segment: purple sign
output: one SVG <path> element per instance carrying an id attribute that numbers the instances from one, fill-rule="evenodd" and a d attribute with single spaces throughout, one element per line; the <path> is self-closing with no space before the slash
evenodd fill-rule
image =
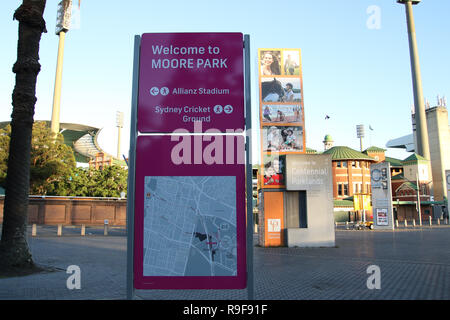
<path id="1" fill-rule="evenodd" d="M 244 129 L 244 97 L 243 56 L 243 35 L 239 33 L 154 33 L 142 35 L 140 53 L 139 96 L 138 101 L 138 132 L 149 132 L 170 133 L 177 129 L 187 129 L 190 133 L 194 131 L 194 122 L 201 122 L 205 130 L 214 128 L 224 132 L 228 129 Z"/>
<path id="2" fill-rule="evenodd" d="M 242 289 L 246 287 L 245 206 L 245 166 L 240 154 L 245 143 L 243 136 L 219 135 L 214 136 L 174 135 L 151 135 L 137 137 L 136 154 L 134 264 L 134 286 L 138 289 Z M 220 146 L 224 147 L 223 152 L 219 151 Z"/>

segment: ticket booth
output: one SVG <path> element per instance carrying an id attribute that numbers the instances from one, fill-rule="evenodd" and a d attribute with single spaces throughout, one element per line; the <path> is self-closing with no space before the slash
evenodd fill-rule
<path id="1" fill-rule="evenodd" d="M 331 156 L 325 155 L 294 154 L 285 156 L 285 167 L 283 171 L 284 183 L 281 188 L 263 188 L 261 194 L 261 202 L 259 220 L 259 245 L 266 247 L 278 246 L 299 247 L 331 247 L 335 245 L 335 235 L 333 209 L 331 165 Z"/>

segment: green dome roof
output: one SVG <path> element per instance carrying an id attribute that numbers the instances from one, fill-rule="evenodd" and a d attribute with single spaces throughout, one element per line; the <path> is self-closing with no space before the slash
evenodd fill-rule
<path id="1" fill-rule="evenodd" d="M 327 134 L 326 136 L 325 134 L 324 141 L 325 142 L 333 142 L 331 135 Z"/>
<path id="2" fill-rule="evenodd" d="M 424 163 L 422 162 L 427 162 L 429 161 L 425 158 L 415 153 L 411 155 L 410 156 L 403 160 L 403 164 L 414 164 L 419 162 Z"/>
<path id="3" fill-rule="evenodd" d="M 397 159 L 395 158 L 389 157 L 385 157 L 385 162 L 389 162 L 392 168 L 393 167 L 402 167 L 403 165 L 403 164 L 402 160 Z"/>
<path id="4" fill-rule="evenodd" d="M 325 154 L 331 154 L 332 156 L 332 160 L 367 160 L 374 161 L 376 160 L 372 158 L 367 155 L 357 151 L 345 146 L 335 146 L 324 152 L 322 153 Z"/>
<path id="5" fill-rule="evenodd" d="M 384 152 L 387 150 L 385 149 L 374 146 L 372 146 L 363 151 L 363 153 L 373 152 L 376 153 Z"/>

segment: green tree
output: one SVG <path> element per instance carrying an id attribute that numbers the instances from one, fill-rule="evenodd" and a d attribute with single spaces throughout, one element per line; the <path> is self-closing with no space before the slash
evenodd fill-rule
<path id="1" fill-rule="evenodd" d="M 58 133 L 56 140 L 54 139 L 50 129 L 47 127 L 45 122 L 39 122 L 34 124 L 33 131 L 31 157 L 30 180 L 30 194 L 43 195 L 61 195 L 55 188 L 57 182 L 70 175 L 76 164 L 73 151 L 69 146 L 65 145 L 62 135 Z"/>
<path id="2" fill-rule="evenodd" d="M 62 135 L 60 133 L 54 140 L 50 129 L 45 122 L 37 122 L 33 124 L 30 164 L 30 194 L 39 195 L 66 195 L 64 194 L 58 194 L 57 186 L 57 182 L 63 180 L 71 174 L 76 165 L 75 158 L 72 149 L 68 146 L 64 144 Z M 0 186 L 5 187 L 5 182 L 7 163 L 7 159 L 9 151 L 9 141 L 11 133 L 11 128 L 9 124 L 5 129 L 0 130 Z"/>
<path id="3" fill-rule="evenodd" d="M 85 197 L 90 196 L 89 190 L 90 190 L 93 183 L 89 176 L 89 170 L 85 168 L 80 167 L 72 169 L 65 177 L 54 182 L 54 189 L 55 195 L 64 196 L 78 196 Z"/>
<path id="4" fill-rule="evenodd" d="M 16 75 L 16 81 L 12 96 L 13 109 L 11 119 L 11 135 L 6 182 L 6 190 L 4 206 L 4 214 L 0 247 L 0 269 L 24 269 L 34 267 L 32 257 L 26 239 L 26 230 L 28 215 L 28 200 L 30 180 L 30 164 L 31 142 L 34 111 L 36 100 L 36 87 L 37 77 L 40 70 L 39 55 L 39 45 L 42 33 L 47 31 L 43 16 L 46 0 L 23 0 L 22 4 L 15 12 L 13 18 L 19 21 L 17 60 L 13 67 L 13 71 Z"/>
<path id="5" fill-rule="evenodd" d="M 5 129 L 0 129 L 0 186 L 4 188 L 6 187 L 7 162 L 9 154 L 9 144 L 10 142 L 11 128 L 9 124 Z"/>
<path id="6" fill-rule="evenodd" d="M 54 182 L 54 189 L 55 195 L 68 196 L 101 197 L 120 197 L 122 192 L 127 193 L 127 179 L 128 171 L 117 165 L 107 166 L 102 170 L 97 169 L 79 168 L 72 169 L 70 173 Z"/>
<path id="7" fill-rule="evenodd" d="M 94 183 L 91 187 L 90 195 L 96 197 L 120 197 L 121 191 L 126 193 L 127 189 L 127 170 L 120 167 L 121 166 L 113 165 L 104 168 L 103 170 L 91 170 L 91 178 Z"/>

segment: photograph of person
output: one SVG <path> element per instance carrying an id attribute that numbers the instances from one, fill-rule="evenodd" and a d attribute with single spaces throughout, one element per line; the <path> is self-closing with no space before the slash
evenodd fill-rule
<path id="1" fill-rule="evenodd" d="M 263 102 L 278 102 L 297 103 L 301 103 L 301 85 L 300 78 L 272 77 L 274 78 L 261 78 L 261 98 Z"/>
<path id="2" fill-rule="evenodd" d="M 302 126 L 291 126 L 293 127 L 286 126 L 278 127 L 272 126 L 267 129 L 265 128 L 261 131 L 263 131 L 263 151 L 268 152 L 303 152 L 303 130 Z"/>
<path id="3" fill-rule="evenodd" d="M 283 98 L 282 97 L 283 102 L 293 102 L 294 100 L 294 96 L 293 87 L 292 83 L 287 83 L 285 89 L 285 94 Z"/>
<path id="4" fill-rule="evenodd" d="M 280 130 L 277 127 L 273 126 L 267 129 L 263 129 L 263 135 L 264 133 L 268 134 L 263 136 L 267 139 L 265 139 L 265 144 L 264 142 L 265 147 L 264 151 L 271 151 L 275 152 L 281 149 L 282 138 Z"/>
<path id="5" fill-rule="evenodd" d="M 264 178 L 263 176 L 264 185 L 285 185 L 284 177 L 284 173 L 285 164 L 284 166 L 285 157 L 276 155 L 277 156 L 265 156 L 264 159 Z"/>
<path id="6" fill-rule="evenodd" d="M 301 105 L 263 105 L 263 110 L 262 123 L 272 123 L 293 124 L 302 124 L 302 109 Z"/>
<path id="7" fill-rule="evenodd" d="M 261 51 L 260 56 L 260 74 L 265 76 L 268 75 L 281 75 L 281 52 L 279 51 Z"/>
<path id="8" fill-rule="evenodd" d="M 297 50 L 284 50 L 283 53 L 283 67 L 284 75 L 299 75 L 300 73 L 300 52 Z"/>

